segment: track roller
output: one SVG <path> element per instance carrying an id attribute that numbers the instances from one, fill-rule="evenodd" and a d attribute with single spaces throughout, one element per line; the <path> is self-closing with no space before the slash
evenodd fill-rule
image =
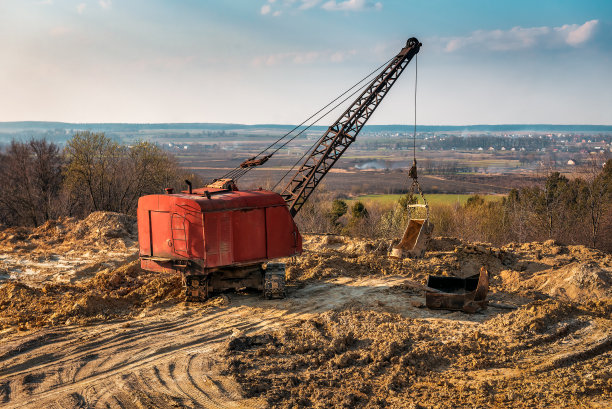
<path id="1" fill-rule="evenodd" d="M 285 263 L 268 263 L 265 269 L 264 278 L 264 289 L 263 294 L 266 299 L 278 298 L 286 298 L 285 279 Z"/>

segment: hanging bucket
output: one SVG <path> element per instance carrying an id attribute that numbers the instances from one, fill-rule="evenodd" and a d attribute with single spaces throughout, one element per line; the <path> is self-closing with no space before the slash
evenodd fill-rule
<path id="1" fill-rule="evenodd" d="M 420 187 L 415 179 L 411 188 L 411 194 L 416 186 L 423 202 L 422 204 L 411 204 L 407 206 L 410 216 L 409 222 L 405 230 L 402 238 L 399 244 L 393 247 L 389 255 L 390 257 L 399 259 L 408 258 L 419 258 L 423 257 L 430 239 L 433 228 L 433 224 L 429 222 L 429 207 Z M 425 212 L 420 218 L 416 217 L 416 212 L 420 209 Z"/>

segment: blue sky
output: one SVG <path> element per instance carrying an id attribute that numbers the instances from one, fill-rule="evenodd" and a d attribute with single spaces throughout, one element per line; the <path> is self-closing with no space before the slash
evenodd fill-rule
<path id="1" fill-rule="evenodd" d="M 612 1 L 528 1 L 272 0 L 197 1 L 193 0 L 0 0 L 0 121 L 31 120 L 82 122 L 181 122 L 298 123 L 400 50 L 408 37 L 415 36 L 424 44 L 419 55 L 418 120 L 420 124 L 484 124 L 517 123 L 612 124 Z M 404 124 L 413 122 L 414 61 L 369 122 L 377 124 Z"/>

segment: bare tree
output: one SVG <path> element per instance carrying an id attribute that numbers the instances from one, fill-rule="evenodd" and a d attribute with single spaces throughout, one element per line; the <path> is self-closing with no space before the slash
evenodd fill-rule
<path id="1" fill-rule="evenodd" d="M 581 192 L 581 204 L 586 210 L 590 233 L 590 246 L 596 247 L 602 226 L 602 222 L 607 211 L 612 205 L 612 159 L 607 161 L 602 171 L 598 162 L 594 160 L 589 162 L 589 170 L 586 176 L 586 182 Z"/>
<path id="2" fill-rule="evenodd" d="M 139 196 L 154 193 L 161 193 L 164 187 L 169 187 L 177 184 L 177 180 L 181 174 L 174 158 L 153 144 L 146 142 L 140 142 L 131 147 L 123 146 L 101 133 L 81 132 L 76 134 L 67 144 L 65 152 L 67 161 L 65 186 L 73 200 L 80 202 L 84 213 L 100 210 L 134 214 Z"/>
<path id="3" fill-rule="evenodd" d="M 0 184 L 2 188 L 0 192 L 0 220 L 8 224 L 17 224 L 38 226 L 46 221 L 58 216 L 59 209 L 57 205 L 62 182 L 61 168 L 62 162 L 58 146 L 44 140 L 32 140 L 28 143 L 12 141 L 0 160 Z"/>

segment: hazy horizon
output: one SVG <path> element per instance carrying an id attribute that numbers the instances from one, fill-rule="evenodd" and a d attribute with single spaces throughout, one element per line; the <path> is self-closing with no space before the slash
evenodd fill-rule
<path id="1" fill-rule="evenodd" d="M 294 127 L 298 124 L 286 123 L 251 123 L 229 122 L 98 122 L 82 122 L 33 120 L 25 120 L 21 121 L 0 121 L 0 124 L 8 125 L 9 124 L 54 124 L 77 125 L 135 125 L 148 126 L 171 125 L 179 125 L 183 126 L 190 125 L 211 125 L 220 126 L 224 125 L 231 126 L 258 127 L 274 126 L 275 127 Z M 542 127 L 550 126 L 555 127 L 578 127 L 582 126 L 608 128 L 612 128 L 612 122 L 608 124 L 572 123 L 474 123 L 452 124 L 434 124 L 418 123 L 416 128 L 423 127 L 505 127 L 525 127 L 529 126 Z M 415 124 L 385 123 L 380 123 L 376 124 L 368 123 L 365 127 L 403 127 L 412 128 Z M 324 123 L 319 123 L 310 127 L 313 128 L 326 128 L 329 126 Z M 304 127 L 309 124 L 305 124 L 300 127 Z"/>

